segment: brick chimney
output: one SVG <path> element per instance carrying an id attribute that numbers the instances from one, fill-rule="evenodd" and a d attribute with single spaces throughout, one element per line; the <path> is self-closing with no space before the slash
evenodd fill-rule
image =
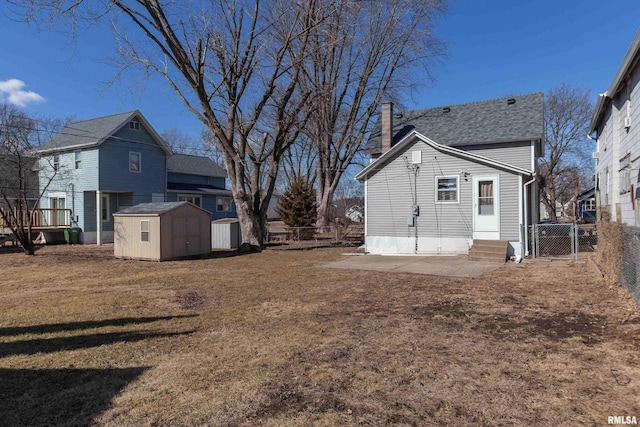
<path id="1" fill-rule="evenodd" d="M 391 147 L 391 143 L 393 136 L 393 102 L 382 102 L 381 128 L 381 154 L 386 153 Z"/>

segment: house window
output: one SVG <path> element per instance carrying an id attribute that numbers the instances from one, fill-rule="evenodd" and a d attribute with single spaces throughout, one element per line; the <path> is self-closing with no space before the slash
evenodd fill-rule
<path id="1" fill-rule="evenodd" d="M 605 182 L 605 204 L 608 205 L 609 203 L 610 183 L 610 175 L 608 167 L 605 172 L 605 177 L 606 175 Z"/>
<path id="2" fill-rule="evenodd" d="M 57 154 L 53 156 L 53 167 L 54 171 L 58 171 L 59 170 L 60 160 L 60 156 Z"/>
<path id="3" fill-rule="evenodd" d="M 129 122 L 129 128 L 132 130 L 136 130 L 136 131 L 140 130 L 140 123 L 137 121 L 133 120 Z"/>
<path id="4" fill-rule="evenodd" d="M 199 207 L 201 207 L 201 196 L 189 195 L 178 195 L 178 201 L 185 201 L 193 204 Z"/>
<path id="5" fill-rule="evenodd" d="M 478 182 L 478 215 L 495 215 L 494 200 L 494 180 L 482 180 Z"/>
<path id="6" fill-rule="evenodd" d="M 109 222 L 109 195 L 104 193 L 101 197 L 101 218 L 102 222 Z"/>
<path id="7" fill-rule="evenodd" d="M 230 197 L 224 197 L 218 196 L 217 199 L 217 211 L 220 212 L 230 212 L 231 210 L 232 198 Z"/>
<path id="8" fill-rule="evenodd" d="M 129 155 L 129 171 L 138 173 L 141 172 L 141 153 L 137 152 L 130 152 Z"/>
<path id="9" fill-rule="evenodd" d="M 596 203 L 595 199 L 590 199 L 585 201 L 584 208 L 585 211 L 595 211 L 596 209 Z"/>
<path id="10" fill-rule="evenodd" d="M 75 169 L 80 169 L 81 167 L 81 152 L 79 151 L 75 151 L 74 155 L 75 159 Z"/>
<path id="11" fill-rule="evenodd" d="M 459 176 L 442 176 L 440 177 L 436 177 L 436 203 L 459 203 Z"/>
<path id="12" fill-rule="evenodd" d="M 619 190 L 620 194 L 624 194 L 630 192 L 631 178 L 631 170 L 630 157 L 630 153 L 628 153 L 620 159 L 620 163 L 621 183 Z"/>
<path id="13" fill-rule="evenodd" d="M 149 242 L 150 240 L 150 221 L 148 220 L 141 220 L 140 223 L 140 241 L 143 242 Z"/>

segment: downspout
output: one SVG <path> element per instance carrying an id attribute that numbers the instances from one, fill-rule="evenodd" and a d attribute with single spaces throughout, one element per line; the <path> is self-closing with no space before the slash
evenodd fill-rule
<path id="1" fill-rule="evenodd" d="M 70 223 L 75 223 L 76 227 L 77 225 L 77 220 L 74 220 L 75 214 L 75 188 L 73 183 L 70 183 L 71 192 L 72 204 L 71 220 Z"/>
<path id="2" fill-rule="evenodd" d="M 529 223 L 528 200 L 527 187 L 535 182 L 537 178 L 536 174 L 534 173 L 531 180 L 524 184 L 524 219 L 525 231 L 524 235 L 525 245 L 525 256 L 529 256 L 529 228 Z"/>

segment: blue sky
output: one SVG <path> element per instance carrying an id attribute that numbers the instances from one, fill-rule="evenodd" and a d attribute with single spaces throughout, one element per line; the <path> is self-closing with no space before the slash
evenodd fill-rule
<path id="1" fill-rule="evenodd" d="M 607 89 L 640 25 L 640 0 L 602 1 L 576 1 L 452 0 L 448 14 L 441 19 L 437 34 L 449 43 L 448 58 L 431 71 L 436 82 L 419 89 L 405 103 L 408 108 L 425 108 L 537 91 L 545 91 L 564 82 L 591 88 L 594 103 L 598 93 Z M 13 93 L 19 95 L 31 91 L 32 102 L 40 95 L 45 101 L 26 103 L 24 110 L 55 116 L 73 116 L 84 119 L 139 109 L 158 131 L 175 127 L 196 137 L 202 126 L 165 85 L 156 80 L 149 83 L 146 88 L 131 91 L 128 80 L 105 90 L 105 84 L 116 72 L 106 61 L 113 47 L 111 35 L 104 27 L 81 32 L 75 45 L 62 35 L 48 31 L 39 32 L 35 27 L 12 21 L 3 9 L 0 18 L 0 98 L 8 98 L 1 84 L 10 79 L 22 80 L 26 85 Z M 417 76 L 418 83 L 427 83 L 427 79 Z"/>

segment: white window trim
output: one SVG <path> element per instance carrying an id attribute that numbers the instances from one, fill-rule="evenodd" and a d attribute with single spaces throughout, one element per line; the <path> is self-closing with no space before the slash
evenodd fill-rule
<path id="1" fill-rule="evenodd" d="M 133 151 L 129 151 L 129 172 L 136 173 L 141 173 L 142 163 L 142 157 L 140 152 Z M 133 170 L 131 166 L 132 165 L 132 161 L 131 157 L 133 153 L 138 155 L 138 170 Z"/>
<path id="2" fill-rule="evenodd" d="M 443 175 L 441 176 L 434 176 L 434 199 L 436 204 L 460 204 L 460 175 Z M 442 201 L 438 200 L 438 179 L 449 179 L 454 177 L 456 180 L 456 201 Z"/>
<path id="3" fill-rule="evenodd" d="M 179 199 L 183 198 L 194 199 L 199 199 L 200 202 L 199 205 L 195 205 L 197 206 L 202 207 L 202 197 L 201 195 L 187 194 L 178 194 L 177 196 L 177 200 L 179 201 L 183 201 Z M 193 203 L 194 205 L 196 204 L 192 202 L 190 203 Z M 185 200 L 188 201 L 190 200 Z"/>
<path id="4" fill-rule="evenodd" d="M 130 130 L 139 131 L 140 129 L 140 122 L 136 120 L 130 120 L 129 123 L 129 128 Z"/>
<path id="5" fill-rule="evenodd" d="M 54 154 L 52 160 L 52 166 L 54 171 L 58 171 L 60 167 L 60 155 L 58 154 Z"/>
<path id="6" fill-rule="evenodd" d="M 106 223 L 110 222 L 110 201 L 109 194 L 101 194 L 101 210 L 100 214 L 101 222 Z M 106 219 L 104 219 L 102 215 L 102 211 L 106 206 Z M 106 199 L 106 204 L 105 202 Z"/>
<path id="7" fill-rule="evenodd" d="M 74 151 L 74 165 L 76 170 L 81 169 L 82 157 L 81 151 Z"/>
<path id="8" fill-rule="evenodd" d="M 146 244 L 150 243 L 151 239 L 150 228 L 150 220 L 140 220 L 140 242 Z M 142 233 L 144 232 L 148 233 L 147 234 L 147 240 L 143 240 L 142 237 Z M 142 228 L 142 224 L 146 222 L 147 224 L 147 229 L 145 232 Z"/>
<path id="9" fill-rule="evenodd" d="M 216 199 L 216 211 L 219 212 L 232 212 L 233 198 L 228 196 L 217 196 Z M 229 199 L 230 201 L 228 210 L 220 209 L 219 208 L 220 204 L 219 203 L 219 199 L 222 198 Z"/>

